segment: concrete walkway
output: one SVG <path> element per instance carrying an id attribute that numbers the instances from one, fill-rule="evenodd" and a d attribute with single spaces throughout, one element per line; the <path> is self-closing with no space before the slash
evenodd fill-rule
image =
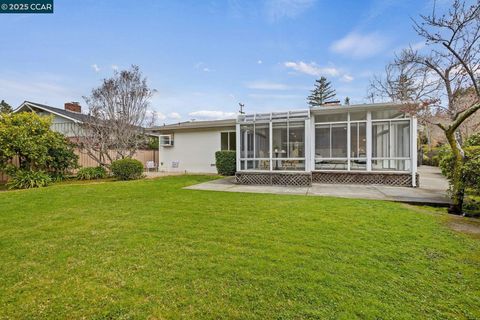
<path id="1" fill-rule="evenodd" d="M 435 167 L 422 166 L 419 168 L 420 180 L 420 188 L 395 187 L 376 185 L 355 185 L 333 184 L 314 184 L 310 187 L 267 186 L 263 185 L 239 185 L 234 182 L 234 177 L 225 178 L 187 187 L 184 189 L 234 192 L 265 193 L 316 196 L 328 196 L 348 198 L 371 199 L 395 201 L 411 203 L 419 203 L 437 205 L 444 205 L 448 204 L 449 200 L 446 194 L 448 183 L 441 174 L 439 169 Z"/>

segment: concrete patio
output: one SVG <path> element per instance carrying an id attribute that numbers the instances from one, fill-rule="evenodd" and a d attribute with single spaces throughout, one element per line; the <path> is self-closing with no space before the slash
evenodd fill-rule
<path id="1" fill-rule="evenodd" d="M 441 174 L 439 169 L 435 167 L 421 166 L 418 171 L 420 175 L 420 188 L 396 187 L 377 185 L 357 185 L 335 184 L 314 184 L 308 187 L 271 186 L 265 185 L 239 185 L 235 183 L 234 177 L 225 178 L 187 187 L 184 189 L 232 192 L 265 193 L 316 196 L 326 196 L 351 198 L 385 200 L 412 203 L 439 205 L 447 205 L 449 202 L 446 192 L 448 186 L 448 182 Z"/>

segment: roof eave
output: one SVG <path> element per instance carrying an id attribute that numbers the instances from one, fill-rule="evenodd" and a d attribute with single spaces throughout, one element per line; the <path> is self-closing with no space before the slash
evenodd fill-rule
<path id="1" fill-rule="evenodd" d="M 44 108 L 44 107 L 33 102 L 28 101 L 24 101 L 20 106 L 13 111 L 13 113 L 16 113 L 20 111 L 25 106 L 27 106 L 37 108 L 50 113 L 54 114 L 58 116 L 72 121 L 76 123 L 83 123 L 83 121 L 78 120 L 56 112 L 47 108 Z"/>

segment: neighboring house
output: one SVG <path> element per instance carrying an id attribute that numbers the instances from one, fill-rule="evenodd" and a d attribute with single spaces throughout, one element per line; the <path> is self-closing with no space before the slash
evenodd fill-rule
<path id="1" fill-rule="evenodd" d="M 72 142 L 77 143 L 81 141 L 82 133 L 81 124 L 92 116 L 81 113 L 81 107 L 78 102 L 68 102 L 64 104 L 64 109 L 54 107 L 29 101 L 24 101 L 18 108 L 13 111 L 14 113 L 21 112 L 34 112 L 42 116 L 52 116 L 53 118 L 51 129 L 64 135 Z M 142 162 L 146 168 L 150 162 L 155 166 L 158 162 L 158 150 L 138 150 L 133 157 L 134 158 Z M 79 164 L 83 167 L 93 167 L 98 165 L 95 159 L 89 156 L 87 152 L 76 147 L 75 151 L 79 156 Z M 113 150 L 111 154 L 115 154 Z"/>
<path id="2" fill-rule="evenodd" d="M 160 170 L 194 172 L 216 172 L 214 152 L 224 149 L 235 149 L 237 153 L 237 182 L 251 184 L 309 185 L 313 182 L 326 183 L 356 183 L 418 186 L 417 163 L 417 121 L 403 112 L 401 104 L 362 104 L 360 105 L 318 107 L 307 110 L 241 115 L 235 120 L 195 121 L 151 128 L 161 134 L 160 147 Z"/>
<path id="3" fill-rule="evenodd" d="M 64 104 L 64 109 L 49 106 L 29 101 L 24 101 L 18 108 L 13 111 L 14 113 L 21 112 L 34 112 L 40 115 L 49 116 L 53 116 L 51 130 L 59 132 L 70 138 L 74 138 L 78 136 L 80 131 L 79 124 L 80 124 L 91 116 L 81 113 L 81 106 L 76 102 L 68 102 Z"/>
<path id="4" fill-rule="evenodd" d="M 236 150 L 236 119 L 229 119 L 227 120 L 201 121 L 193 121 L 154 127 L 150 129 L 152 132 L 160 135 L 159 166 L 159 171 L 175 171 L 201 173 L 216 173 L 215 160 L 215 152 L 219 150 Z"/>

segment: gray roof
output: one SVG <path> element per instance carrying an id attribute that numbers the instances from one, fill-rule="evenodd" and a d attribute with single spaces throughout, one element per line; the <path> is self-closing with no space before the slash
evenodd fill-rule
<path id="1" fill-rule="evenodd" d="M 211 128 L 226 127 L 235 126 L 236 122 L 236 119 L 225 119 L 221 120 L 197 121 L 178 122 L 178 123 L 152 127 L 147 130 L 151 131 L 164 131 L 181 130 L 190 129 Z"/>
<path id="2" fill-rule="evenodd" d="M 24 101 L 19 108 L 18 108 L 13 112 L 18 112 L 26 104 L 32 107 L 36 107 L 43 110 L 62 116 L 66 117 L 79 122 L 83 122 L 91 116 L 84 114 L 70 111 L 63 109 L 50 106 L 34 102 L 28 101 Z"/>

